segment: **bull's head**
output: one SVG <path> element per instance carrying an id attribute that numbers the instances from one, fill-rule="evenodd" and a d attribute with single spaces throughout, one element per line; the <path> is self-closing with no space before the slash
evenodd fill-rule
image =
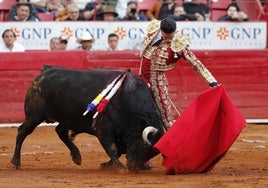
<path id="1" fill-rule="evenodd" d="M 140 137 L 140 142 L 135 142 L 135 147 L 133 144 L 133 146 L 127 153 L 127 167 L 129 171 L 137 173 L 138 172 L 143 169 L 145 163 L 150 159 L 159 154 L 159 151 L 154 148 L 153 145 L 160 139 L 163 134 L 163 132 L 155 128 L 156 127 L 149 126 L 144 129 L 142 133 L 142 137 Z"/>

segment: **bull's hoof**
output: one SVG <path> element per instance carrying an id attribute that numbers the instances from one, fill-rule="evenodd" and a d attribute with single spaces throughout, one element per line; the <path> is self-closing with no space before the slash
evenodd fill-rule
<path id="1" fill-rule="evenodd" d="M 72 158 L 72 160 L 75 164 L 80 165 L 81 165 L 81 159 L 78 159 Z"/>
<path id="2" fill-rule="evenodd" d="M 131 168 L 133 169 L 128 169 L 127 173 L 128 172 L 130 174 L 136 174 L 140 172 L 141 168 L 134 168 L 136 169 Z"/>
<path id="3" fill-rule="evenodd" d="M 75 164 L 80 165 L 81 165 L 82 160 L 81 157 L 82 156 L 78 157 L 72 157 L 72 160 Z"/>
<path id="4" fill-rule="evenodd" d="M 78 148 L 75 147 L 71 152 L 72 161 L 76 164 L 79 165 L 81 165 L 82 160 L 81 155 L 78 149 Z"/>
<path id="5" fill-rule="evenodd" d="M 148 162 L 144 164 L 142 168 L 142 170 L 151 170 L 153 166 L 151 162 Z"/>
<path id="6" fill-rule="evenodd" d="M 113 166 L 113 165 L 112 161 L 108 161 L 108 162 L 101 163 L 100 165 L 100 169 L 105 169 L 114 167 Z"/>
<path id="7" fill-rule="evenodd" d="M 16 161 L 17 160 L 12 159 L 11 164 L 16 170 L 21 168 L 21 166 L 20 162 Z"/>
<path id="8" fill-rule="evenodd" d="M 12 163 L 13 164 L 11 164 L 13 168 L 17 170 L 21 168 L 21 165 L 16 165 Z"/>
<path id="9" fill-rule="evenodd" d="M 100 164 L 100 169 L 104 169 L 105 170 L 110 169 L 114 170 L 118 173 L 127 173 L 128 171 L 128 170 L 125 166 L 121 165 L 118 166 L 114 165 L 115 164 L 111 161 L 107 161 L 109 162 L 105 162 Z"/>
<path id="10" fill-rule="evenodd" d="M 117 168 L 116 171 L 117 173 L 122 174 L 128 173 L 128 169 L 126 168 Z"/>

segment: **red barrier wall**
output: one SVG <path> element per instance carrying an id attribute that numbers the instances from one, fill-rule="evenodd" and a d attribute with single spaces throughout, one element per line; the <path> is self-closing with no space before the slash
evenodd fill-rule
<path id="1" fill-rule="evenodd" d="M 117 52 L 97 51 L 93 52 L 77 51 L 59 51 L 55 52 L 41 51 L 34 51 L 22 53 L 0 53 L 0 122 L 19 122 L 23 121 L 24 117 L 23 105 L 26 92 L 33 79 L 39 74 L 43 64 L 60 66 L 78 69 L 89 69 L 97 67 L 128 69 L 137 74 L 139 65 L 139 56 L 137 51 L 123 51 Z M 238 51 L 229 50 L 225 51 L 195 51 L 196 56 L 202 61 L 224 87 L 236 106 L 238 107 L 247 119 L 268 119 L 268 50 L 250 50 Z M 178 109 L 182 111 L 197 94 L 208 88 L 207 84 L 197 75 L 188 64 L 181 60 L 175 70 L 167 72 L 169 80 L 171 97 Z"/>

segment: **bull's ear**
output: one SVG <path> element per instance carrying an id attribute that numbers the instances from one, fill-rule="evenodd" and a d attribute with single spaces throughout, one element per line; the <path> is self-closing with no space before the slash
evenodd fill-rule
<path id="1" fill-rule="evenodd" d="M 159 130 L 154 127 L 150 126 L 147 127 L 143 130 L 142 137 L 145 142 L 151 146 L 151 142 L 148 140 L 148 136 L 151 132 L 154 136 L 158 131 Z"/>

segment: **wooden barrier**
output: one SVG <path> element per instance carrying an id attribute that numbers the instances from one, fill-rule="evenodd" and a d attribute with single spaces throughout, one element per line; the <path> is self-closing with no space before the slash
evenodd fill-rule
<path id="1" fill-rule="evenodd" d="M 89 52 L 83 51 L 59 51 L 55 52 L 43 51 L 32 51 L 23 53 L 0 53 L 0 122 L 22 122 L 24 118 L 24 114 L 23 105 L 26 92 L 33 79 L 37 76 L 44 65 L 51 65 L 67 67 L 75 69 L 112 68 L 129 69 L 136 74 L 138 74 L 140 59 L 137 51 L 120 51 L 116 52 L 98 51 Z M 268 119 L 268 50 L 251 50 L 233 51 L 195 51 L 196 56 L 200 59 L 213 74 L 220 83 L 224 85 L 228 94 L 235 104 L 241 111 L 247 119 Z M 192 69 L 184 60 L 180 60 L 177 67 L 173 70 L 167 72 L 170 85 L 170 94 L 173 101 L 181 113 L 192 99 L 199 93 L 208 88 L 208 86 Z"/>

